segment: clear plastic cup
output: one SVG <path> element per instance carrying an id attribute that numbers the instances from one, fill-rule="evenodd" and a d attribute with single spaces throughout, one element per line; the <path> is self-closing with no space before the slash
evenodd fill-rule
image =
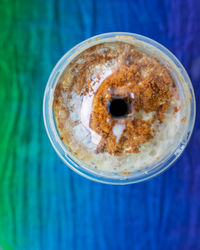
<path id="1" fill-rule="evenodd" d="M 178 158 L 182 153 L 186 146 L 191 136 L 193 129 L 195 120 L 196 108 L 194 92 L 189 76 L 182 65 L 174 55 L 167 49 L 155 41 L 143 36 L 137 34 L 120 32 L 115 32 L 111 33 L 107 33 L 92 37 L 80 43 L 67 52 L 58 62 L 52 72 L 47 83 L 44 95 L 43 106 L 43 114 L 45 127 L 50 140 L 56 152 L 66 165 L 79 174 L 89 179 L 99 182 L 110 184 L 129 184 L 143 181 L 153 177 L 161 173 L 171 166 Z M 55 86 L 66 67 L 79 53 L 92 46 L 102 42 L 110 41 L 112 38 L 112 41 L 118 40 L 127 41 L 131 39 L 135 39 L 143 43 L 150 52 L 155 51 L 155 53 L 159 54 L 166 59 L 173 68 L 173 72 L 171 72 L 175 80 L 181 91 L 181 97 L 184 101 L 184 109 L 186 118 L 184 128 L 179 138 L 170 150 L 161 158 L 154 163 L 144 168 L 139 169 L 128 175 L 123 175 L 115 173 L 103 172 L 99 172 L 89 167 L 78 159 L 69 151 L 67 147 L 60 138 L 55 119 L 52 104 L 53 106 L 53 98 Z"/>

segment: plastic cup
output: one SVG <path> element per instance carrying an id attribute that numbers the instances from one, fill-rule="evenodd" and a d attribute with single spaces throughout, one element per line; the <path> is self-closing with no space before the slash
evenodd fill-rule
<path id="1" fill-rule="evenodd" d="M 45 127 L 50 140 L 56 152 L 66 165 L 79 174 L 89 179 L 99 182 L 110 184 L 128 184 L 140 182 L 151 178 L 163 172 L 167 169 L 179 158 L 186 146 L 191 136 L 193 129 L 195 120 L 196 108 L 194 92 L 189 76 L 180 62 L 169 50 L 155 41 L 146 37 L 137 34 L 120 32 L 115 32 L 111 33 L 107 33 L 92 37 L 80 43 L 67 52 L 59 61 L 54 68 L 47 83 L 44 95 L 43 106 L 43 114 Z M 113 41 L 118 40 L 127 41 L 131 39 L 135 39 L 143 43 L 149 51 L 153 51 L 165 58 L 170 65 L 173 66 L 173 72 L 171 72 L 176 82 L 180 89 L 181 98 L 183 98 L 185 105 L 184 109 L 186 118 L 184 127 L 180 137 L 174 144 L 172 148 L 161 158 L 153 164 L 135 171 L 129 175 L 114 174 L 106 172 L 104 173 L 96 171 L 87 166 L 88 165 L 79 160 L 69 151 L 67 147 L 60 138 L 57 128 L 52 106 L 53 102 L 54 89 L 60 77 L 68 64 L 80 53 L 86 49 L 94 45 L 111 40 Z"/>

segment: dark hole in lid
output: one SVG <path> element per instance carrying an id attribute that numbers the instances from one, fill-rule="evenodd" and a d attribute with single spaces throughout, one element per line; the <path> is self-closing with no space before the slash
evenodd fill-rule
<path id="1" fill-rule="evenodd" d="M 108 111 L 111 115 L 111 116 L 115 118 L 115 117 L 117 118 L 125 116 L 129 111 L 129 104 L 127 100 L 126 99 L 122 99 L 119 98 L 111 100 L 108 104 Z"/>

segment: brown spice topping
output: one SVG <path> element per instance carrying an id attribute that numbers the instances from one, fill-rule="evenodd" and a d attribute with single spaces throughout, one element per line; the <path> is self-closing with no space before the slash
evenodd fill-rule
<path id="1" fill-rule="evenodd" d="M 98 146 L 98 152 L 107 152 L 114 155 L 120 155 L 124 152 L 129 153 L 139 153 L 141 144 L 142 144 L 151 140 L 154 135 L 154 131 L 152 128 L 152 124 L 156 118 L 162 123 L 172 94 L 170 90 L 170 84 L 172 80 L 167 70 L 159 64 L 146 78 L 142 79 L 141 72 L 141 68 L 138 64 L 132 65 L 122 65 L 102 83 L 94 97 L 90 122 L 90 127 L 97 133 L 102 136 L 102 138 Z M 135 116 L 134 119 L 124 119 L 125 128 L 119 141 L 117 143 L 116 138 L 113 134 L 113 127 L 118 121 L 113 119 L 108 112 L 108 103 L 112 98 L 112 91 L 109 89 L 118 89 L 118 91 L 122 97 L 128 97 L 129 93 L 134 93 L 134 97 L 131 101 L 133 104 L 134 110 L 137 114 L 141 109 L 147 113 L 151 112 L 155 112 L 155 117 L 152 119 L 147 121 L 140 119 Z M 162 70 L 162 76 L 158 76 L 156 72 L 160 66 Z M 108 117 L 109 117 L 110 122 L 106 122 Z M 126 86 L 128 82 L 130 86 Z"/>
<path id="2" fill-rule="evenodd" d="M 130 175 L 132 173 L 130 172 L 123 172 L 120 174 L 125 175 Z"/>
<path id="3" fill-rule="evenodd" d="M 87 50 L 87 53 L 81 55 L 82 63 L 72 62 L 63 74 L 62 80 L 56 87 L 54 95 L 54 109 L 59 129 L 63 129 L 64 120 L 69 116 L 69 111 L 65 109 L 66 118 L 59 118 L 59 110 L 62 110 L 63 99 L 61 93 L 65 91 L 69 93 L 73 91 L 79 95 L 90 95 L 94 96 L 92 106 L 92 110 L 90 116 L 90 128 L 102 137 L 97 147 L 97 153 L 106 152 L 112 155 L 120 155 L 124 153 L 138 153 L 142 144 L 150 141 L 154 136 L 155 132 L 152 125 L 157 119 L 161 124 L 169 105 L 172 96 L 176 88 L 175 84 L 168 70 L 155 58 L 139 51 L 132 45 L 118 42 L 120 48 L 113 50 L 105 44 L 101 45 L 97 45 Z M 132 106 L 132 114 L 123 119 L 113 119 L 108 110 L 108 103 L 116 96 L 126 98 Z M 113 60 L 120 60 L 120 65 L 114 70 L 112 74 L 106 77 L 95 92 L 94 88 L 95 83 L 92 78 L 93 73 L 89 68 L 98 65 L 111 64 Z M 125 128 L 118 141 L 113 133 L 113 129 L 116 124 L 123 124 Z M 152 118 L 146 120 L 138 114 L 142 111 L 146 114 L 153 112 Z M 66 131 L 63 135 L 64 141 L 68 143 L 68 137 Z M 100 76 L 97 72 L 95 82 L 102 80 Z M 130 93 L 134 94 L 131 97 Z M 71 84 L 65 84 L 71 82 Z"/>
<path id="4" fill-rule="evenodd" d="M 186 118 L 187 117 L 185 117 L 181 119 L 181 123 L 184 124 L 185 124 Z"/>

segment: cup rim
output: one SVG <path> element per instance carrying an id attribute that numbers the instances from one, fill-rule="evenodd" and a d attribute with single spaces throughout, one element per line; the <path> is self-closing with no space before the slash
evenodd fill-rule
<path id="1" fill-rule="evenodd" d="M 194 92 L 192 84 L 190 79 L 186 71 L 183 66 L 180 62 L 169 50 L 159 43 L 147 37 L 133 33 L 121 32 L 113 32 L 109 33 L 104 33 L 90 38 L 83 41 L 72 48 L 67 52 L 61 58 L 57 63 L 54 68 L 49 78 L 45 89 L 43 101 L 43 116 L 45 128 L 52 145 L 59 156 L 63 161 L 66 165 L 79 174 L 91 180 L 107 184 L 111 184 L 120 185 L 137 183 L 143 181 L 147 180 L 156 176 L 160 174 L 169 168 L 180 156 L 186 147 L 191 137 L 194 126 L 196 113 L 196 104 Z M 189 90 L 192 100 L 189 104 L 190 104 L 190 117 L 186 131 L 185 135 L 181 138 L 184 138 L 176 146 L 171 154 L 163 157 L 155 165 L 154 163 L 149 166 L 150 171 L 140 176 L 132 177 L 134 176 L 119 176 L 122 178 L 114 178 L 108 177 L 93 171 L 88 168 L 86 169 L 80 161 L 73 156 L 66 148 L 64 149 L 61 144 L 61 140 L 59 138 L 55 133 L 57 133 L 56 129 L 55 122 L 53 122 L 53 118 L 50 114 L 50 94 L 53 90 L 52 86 L 56 87 L 57 81 L 68 63 L 70 62 L 70 58 L 73 59 L 78 52 L 78 55 L 81 51 L 86 49 L 86 45 L 89 47 L 93 45 L 96 41 L 108 38 L 112 38 L 117 37 L 126 37 L 126 39 L 135 38 L 135 39 L 146 43 L 153 46 L 161 52 L 173 62 L 183 78 Z"/>

